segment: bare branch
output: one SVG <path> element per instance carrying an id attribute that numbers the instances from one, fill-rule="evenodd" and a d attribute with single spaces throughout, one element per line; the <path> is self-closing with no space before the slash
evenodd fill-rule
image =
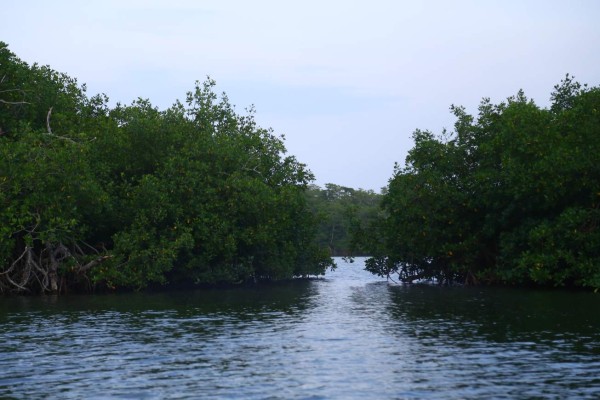
<path id="1" fill-rule="evenodd" d="M 43 291 L 47 291 L 48 287 L 48 274 L 46 270 L 40 267 L 42 254 L 45 251 L 40 252 L 40 262 L 39 264 L 34 260 L 31 248 L 29 248 L 27 260 L 27 263 L 33 266 L 36 270 L 40 272 L 43 278 L 40 282 L 39 275 L 35 274 L 36 278 L 40 283 L 40 287 L 41 285 Z"/>
<path id="2" fill-rule="evenodd" d="M 13 262 L 11 266 L 8 270 L 3 272 L 2 275 L 6 275 L 6 280 L 12 285 L 18 289 L 24 291 L 29 292 L 30 290 L 25 286 L 29 280 L 31 275 L 31 265 L 28 263 L 26 263 L 21 275 L 20 283 L 15 282 L 9 274 L 14 268 L 21 259 L 27 254 L 29 259 L 31 251 L 31 249 L 29 246 L 26 246 L 24 252 Z"/>
<path id="3" fill-rule="evenodd" d="M 47 130 L 48 134 L 53 135 L 50 125 L 50 118 L 52 111 L 53 107 L 50 107 L 50 108 L 47 114 L 47 122 L 46 120 L 47 126 Z"/>
<path id="4" fill-rule="evenodd" d="M 27 254 L 29 248 L 30 247 L 26 246 L 24 252 L 12 263 L 10 268 L 7 270 L 0 273 L 0 275 L 9 274 L 14 268 L 19 261 Z"/>
<path id="5" fill-rule="evenodd" d="M 92 250 L 97 254 L 100 254 L 98 250 L 94 247 L 82 240 L 79 241 Z M 85 254 L 81 248 L 75 243 L 76 248 L 77 248 L 81 255 Z M 107 251 L 106 249 L 103 250 Z"/>
<path id="6" fill-rule="evenodd" d="M 75 141 L 67 137 L 57 135 L 53 134 L 50 125 L 50 118 L 52 111 L 53 107 L 50 107 L 50 108 L 47 114 L 47 119 L 46 123 L 47 129 L 47 134 L 56 138 L 69 141 L 73 143 L 77 143 Z"/>
<path id="7" fill-rule="evenodd" d="M 387 279 L 392 281 L 393 283 L 398 284 L 390 275 L 388 272 L 387 277 Z"/>
<path id="8" fill-rule="evenodd" d="M 15 282 L 7 275 L 7 280 L 16 287 L 21 290 L 29 292 L 30 290 L 27 288 L 23 286 L 22 286 Z"/>
<path id="9" fill-rule="evenodd" d="M 106 256 L 102 256 L 95 259 L 82 266 L 80 266 L 79 271 L 80 272 L 84 272 L 109 259 L 113 257 L 112 255 L 108 255 Z"/>
<path id="10" fill-rule="evenodd" d="M 0 103 L 12 105 L 26 104 L 30 104 L 29 102 L 23 101 L 15 101 L 17 102 L 2 100 L 4 99 L 0 99 Z M 16 92 L 20 92 L 21 94 L 25 95 L 25 91 L 21 89 L 6 89 L 4 90 L 0 90 L 0 93 Z M 0 85 L 1 84 L 3 83 L 5 78 L 6 78 L 6 74 L 5 74 L 0 81 Z"/>
<path id="11" fill-rule="evenodd" d="M 14 102 L 12 101 L 8 101 L 1 99 L 0 98 L 0 103 L 12 105 L 26 104 L 30 104 L 29 102 L 23 101 Z"/>
<path id="12" fill-rule="evenodd" d="M 24 90 L 20 89 L 6 89 L 4 90 L 0 90 L 0 93 L 14 92 L 17 91 L 15 92 L 20 92 L 24 94 L 25 92 Z"/>

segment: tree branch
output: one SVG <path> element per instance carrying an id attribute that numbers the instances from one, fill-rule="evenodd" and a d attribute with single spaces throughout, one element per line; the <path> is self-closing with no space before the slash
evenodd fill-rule
<path id="1" fill-rule="evenodd" d="M 67 137 L 57 135 L 53 134 L 50 125 L 50 119 L 53 107 L 50 107 L 50 108 L 47 114 L 46 126 L 47 128 L 47 134 L 49 135 L 60 139 L 69 141 L 73 143 L 77 143 L 75 141 Z"/>
<path id="2" fill-rule="evenodd" d="M 12 105 L 26 104 L 30 104 L 29 102 L 23 101 L 14 102 L 12 101 L 8 101 L 1 99 L 0 98 L 0 103 Z"/>
<path id="3" fill-rule="evenodd" d="M 26 246 L 24 252 L 12 263 L 10 268 L 7 270 L 0 273 L 0 275 L 9 274 L 13 270 L 16 265 L 27 253 L 30 247 Z"/>
<path id="4" fill-rule="evenodd" d="M 50 108 L 47 114 L 47 119 L 46 123 L 47 129 L 48 134 L 53 135 L 50 125 L 50 118 L 52 111 L 53 107 L 50 107 Z"/>
<path id="5" fill-rule="evenodd" d="M 84 272 L 109 259 L 113 257 L 112 255 L 108 255 L 106 256 L 102 256 L 95 259 L 82 266 L 80 266 L 79 271 L 80 272 Z"/>

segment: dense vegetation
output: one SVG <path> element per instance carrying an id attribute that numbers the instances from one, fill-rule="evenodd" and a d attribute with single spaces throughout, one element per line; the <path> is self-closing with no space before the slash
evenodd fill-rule
<path id="1" fill-rule="evenodd" d="M 57 292 L 69 289 L 87 290 L 96 287 L 144 288 L 149 285 L 234 283 L 262 279 L 273 279 L 322 274 L 332 263 L 325 250 L 315 245 L 316 222 L 307 205 L 305 190 L 314 176 L 292 156 L 286 156 L 283 139 L 256 125 L 252 110 L 245 116 L 237 115 L 224 94 L 220 97 L 213 92 L 214 82 L 208 80 L 188 93 L 184 103 L 178 102 L 162 112 L 141 98 L 128 106 L 118 104 L 111 108 L 105 95 L 87 96 L 85 85 L 46 66 L 29 65 L 21 61 L 0 41 L 0 292 Z"/>
<path id="2" fill-rule="evenodd" d="M 444 132 L 439 136 L 418 129 L 414 134 L 414 146 L 409 153 L 404 167 L 397 166 L 382 203 L 384 215 L 367 228 L 370 232 L 364 237 L 373 256 L 368 262 L 368 270 L 383 276 L 399 274 L 400 279 L 410 281 L 419 278 L 435 278 L 441 281 L 458 281 L 470 283 L 498 283 L 524 285 L 570 286 L 600 288 L 600 88 L 582 86 L 567 75 L 551 96 L 552 105 L 549 109 L 539 107 L 521 92 L 498 105 L 486 99 L 482 101 L 477 118 L 466 113 L 464 108 L 452 107 L 456 120 L 454 133 Z"/>
<path id="3" fill-rule="evenodd" d="M 0 292 L 55 292 L 101 288 L 142 288 L 150 286 L 233 283 L 323 274 L 333 264 L 330 256 L 371 255 L 366 269 L 381 276 L 398 276 L 400 280 L 436 279 L 440 282 L 567 286 L 600 288 L 600 88 L 580 85 L 569 76 L 554 88 L 550 109 L 540 108 L 521 92 L 498 105 L 484 99 L 475 118 L 460 107 L 451 107 L 457 119 L 454 131 L 437 135 L 418 129 L 404 167 L 398 166 L 383 195 L 327 183 L 323 189 L 310 183 L 314 176 L 292 156 L 287 156 L 283 138 L 255 124 L 252 108 L 242 117 L 235 112 L 226 95 L 216 96 L 212 80 L 196 84 L 194 90 L 167 110 L 157 110 L 147 99 L 110 107 L 106 95 L 87 96 L 85 85 L 48 67 L 23 63 L 0 41 Z"/>
<path id="4" fill-rule="evenodd" d="M 362 241 L 358 240 L 362 234 L 360 230 L 362 226 L 366 225 L 379 214 L 379 203 L 382 196 L 370 190 L 355 189 L 334 184 L 328 182 L 323 189 L 315 185 L 309 185 L 307 192 L 308 203 L 311 210 L 318 218 L 319 222 L 316 239 L 318 246 L 329 248 L 331 256 L 348 256 L 367 255 L 361 245 Z"/>

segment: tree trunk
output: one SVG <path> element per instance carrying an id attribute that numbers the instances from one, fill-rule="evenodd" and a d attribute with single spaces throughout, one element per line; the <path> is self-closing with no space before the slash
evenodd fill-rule
<path id="1" fill-rule="evenodd" d="M 58 292 L 58 262 L 56 259 L 52 246 L 48 243 L 46 243 L 46 248 L 48 252 L 50 261 L 48 271 L 48 276 L 50 288 L 51 292 Z"/>

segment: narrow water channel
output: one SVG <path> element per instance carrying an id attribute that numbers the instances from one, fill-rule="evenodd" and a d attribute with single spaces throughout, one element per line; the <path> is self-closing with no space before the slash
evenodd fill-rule
<path id="1" fill-rule="evenodd" d="M 169 398 L 312 399 L 355 399 L 574 398 L 600 398 L 600 294 L 553 291 L 392 285 L 364 271 L 362 258 L 351 265 L 338 258 L 338 269 L 317 280 L 287 282 L 248 288 L 171 293 L 0 298 L 0 398 L 30 399 L 45 398 L 124 398 L 157 399 Z"/>

